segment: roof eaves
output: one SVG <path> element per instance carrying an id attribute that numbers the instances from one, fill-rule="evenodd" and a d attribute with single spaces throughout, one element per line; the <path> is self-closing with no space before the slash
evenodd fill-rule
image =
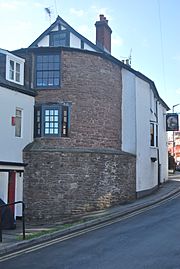
<path id="1" fill-rule="evenodd" d="M 30 90 L 20 86 L 12 85 L 14 84 L 6 81 L 7 80 L 2 80 L 0 77 L 0 86 L 8 89 L 22 93 L 30 96 L 34 97 L 36 96 L 36 92 L 34 90 Z"/>

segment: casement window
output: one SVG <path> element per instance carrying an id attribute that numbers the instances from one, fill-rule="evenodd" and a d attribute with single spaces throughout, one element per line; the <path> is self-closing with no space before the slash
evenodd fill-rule
<path id="1" fill-rule="evenodd" d="M 44 88 L 44 87 L 48 88 L 57 87 L 60 85 L 60 55 L 56 54 L 52 54 L 50 55 L 47 54 L 43 55 L 37 55 L 36 60 L 36 75 L 35 73 L 36 79 L 36 87 Z"/>
<path id="2" fill-rule="evenodd" d="M 8 55 L 6 57 L 6 79 L 12 82 L 22 85 L 24 84 L 24 59 L 19 58 L 19 57 Z"/>
<path id="3" fill-rule="evenodd" d="M 34 136 L 37 137 L 59 136 L 63 137 L 67 137 L 69 132 L 70 120 L 70 106 L 67 104 L 57 104 L 59 105 L 53 104 L 55 105 L 48 105 L 36 106 L 35 109 L 35 121 L 34 119 L 35 125 Z"/>
<path id="4" fill-rule="evenodd" d="M 52 32 L 50 34 L 50 46 L 55 46 L 53 47 L 62 46 L 69 46 L 70 41 L 68 40 L 70 40 L 69 36 L 69 32 L 65 30 L 60 30 L 62 31 Z"/>
<path id="5" fill-rule="evenodd" d="M 151 122 L 150 125 L 150 146 L 154 147 L 158 147 L 158 127 L 157 123 Z"/>
<path id="6" fill-rule="evenodd" d="M 22 135 L 22 110 L 18 108 L 16 108 L 16 112 L 15 125 L 15 136 L 17 137 L 21 137 Z"/>
<path id="7" fill-rule="evenodd" d="M 10 61 L 9 77 L 10 79 L 16 81 L 16 82 L 20 82 L 20 64 L 15 62 L 11 60 Z"/>

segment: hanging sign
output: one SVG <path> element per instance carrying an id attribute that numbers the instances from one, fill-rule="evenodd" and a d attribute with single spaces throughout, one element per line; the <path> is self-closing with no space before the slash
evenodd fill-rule
<path id="1" fill-rule="evenodd" d="M 178 114 L 176 113 L 170 113 L 166 114 L 166 131 L 179 131 L 179 126 L 178 121 L 179 123 L 178 118 Z"/>

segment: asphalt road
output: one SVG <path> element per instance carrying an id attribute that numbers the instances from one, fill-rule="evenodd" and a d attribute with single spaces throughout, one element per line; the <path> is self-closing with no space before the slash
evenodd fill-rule
<path id="1" fill-rule="evenodd" d="M 0 269 L 87 269 L 176 269 L 180 269 L 180 197 L 179 197 L 153 209 L 111 225 L 64 241 L 41 248 L 35 251 L 30 249 L 28 253 L 22 254 L 16 257 L 0 262 Z"/>

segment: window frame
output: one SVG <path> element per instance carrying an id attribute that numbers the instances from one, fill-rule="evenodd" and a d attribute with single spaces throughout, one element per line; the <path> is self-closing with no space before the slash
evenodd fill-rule
<path id="1" fill-rule="evenodd" d="M 43 135 L 45 137 L 51 136 L 55 137 L 56 136 L 60 136 L 60 132 L 61 126 L 60 127 L 61 111 L 61 107 L 56 105 L 44 105 L 42 108 L 42 122 L 41 126 Z M 51 114 L 51 110 L 52 111 L 58 111 L 58 115 Z M 58 129 L 58 131 L 56 134 L 55 132 L 51 133 L 50 131 L 52 130 L 55 131 L 55 129 Z M 48 112 L 49 110 L 50 114 L 49 115 L 45 114 L 47 110 Z M 58 127 L 54 127 L 55 122 L 56 123 L 58 124 Z M 49 132 L 48 133 L 46 133 L 46 129 L 48 130 L 49 128 Z M 58 120 L 55 120 L 55 117 L 58 117 Z M 50 118 L 48 119 L 50 120 L 46 120 L 46 117 Z M 46 124 L 49 124 L 49 127 L 46 126 Z M 52 127 L 50 126 L 52 123 Z M 50 119 L 53 118 L 53 120 Z"/>
<path id="2" fill-rule="evenodd" d="M 65 46 L 69 47 L 70 45 L 70 31 L 66 30 L 68 29 L 62 29 L 64 30 L 55 31 L 51 32 L 50 35 L 49 41 L 49 45 L 53 47 L 67 47 Z M 59 39 L 61 40 L 65 40 L 64 44 L 63 45 L 59 44 L 60 45 L 54 45 L 54 37 L 57 35 L 62 35 L 60 34 L 65 34 L 65 38 Z"/>
<path id="3" fill-rule="evenodd" d="M 158 123 L 156 122 L 150 121 L 150 147 L 157 148 L 158 146 Z M 153 126 L 153 133 L 151 133 L 152 128 Z"/>
<path id="4" fill-rule="evenodd" d="M 14 55 L 7 54 L 6 57 L 6 80 L 20 85 L 24 85 L 24 64 L 25 60 Z M 11 63 L 13 63 L 13 70 L 11 67 Z M 18 65 L 19 69 L 17 67 Z"/>
<path id="5" fill-rule="evenodd" d="M 20 138 L 22 138 L 22 131 L 23 125 L 22 127 L 23 121 L 23 111 L 22 109 L 17 107 L 15 113 L 16 117 L 15 115 L 15 137 Z M 20 116 L 19 116 L 17 112 L 20 112 Z"/>
<path id="6" fill-rule="evenodd" d="M 38 89 L 56 89 L 60 87 L 61 85 L 61 56 L 59 52 L 50 52 L 46 53 L 40 53 L 35 55 L 35 62 L 34 75 L 35 81 L 34 79 L 35 88 Z M 43 72 L 45 76 L 45 72 L 47 72 L 47 80 L 51 78 L 50 73 L 51 72 L 53 72 L 54 73 L 52 77 L 53 81 L 54 81 L 56 77 L 54 76 L 55 72 L 58 72 L 58 80 L 59 80 L 57 85 L 54 84 L 54 83 L 51 85 L 42 85 L 43 83 Z M 47 61 L 49 62 L 43 62 L 42 60 L 42 69 L 36 67 L 41 64 L 40 62 L 38 63 L 38 57 L 40 56 L 44 57 L 43 56 L 47 57 L 54 56 L 52 57 L 57 56 L 58 58 L 58 62 L 54 62 Z M 41 85 L 38 85 L 38 81 L 37 83 L 38 77 L 38 73 L 42 72 L 42 76 L 41 78 L 42 82 Z M 59 65 L 57 69 L 53 66 L 53 69 L 49 69 L 50 64 L 51 64 L 55 65 L 55 63 L 59 63 L 57 64 Z M 43 64 L 48 66 L 47 69 L 43 69 Z"/>
<path id="7" fill-rule="evenodd" d="M 70 122 L 70 104 L 68 103 L 63 103 L 63 104 L 39 105 L 34 107 L 34 136 L 35 138 L 42 137 L 67 137 L 69 136 Z M 58 110 L 58 133 L 46 133 L 46 128 L 45 124 L 48 123 L 46 120 L 46 119 L 45 111 L 49 110 Z M 65 111 L 67 111 L 65 124 L 64 126 L 64 121 L 63 112 Z M 49 124 L 53 123 L 53 122 L 57 123 L 57 121 L 49 121 Z M 65 127 L 65 129 L 62 127 L 65 126 Z M 62 131 L 65 130 L 65 132 Z M 37 114 L 38 111 L 38 116 Z"/>

